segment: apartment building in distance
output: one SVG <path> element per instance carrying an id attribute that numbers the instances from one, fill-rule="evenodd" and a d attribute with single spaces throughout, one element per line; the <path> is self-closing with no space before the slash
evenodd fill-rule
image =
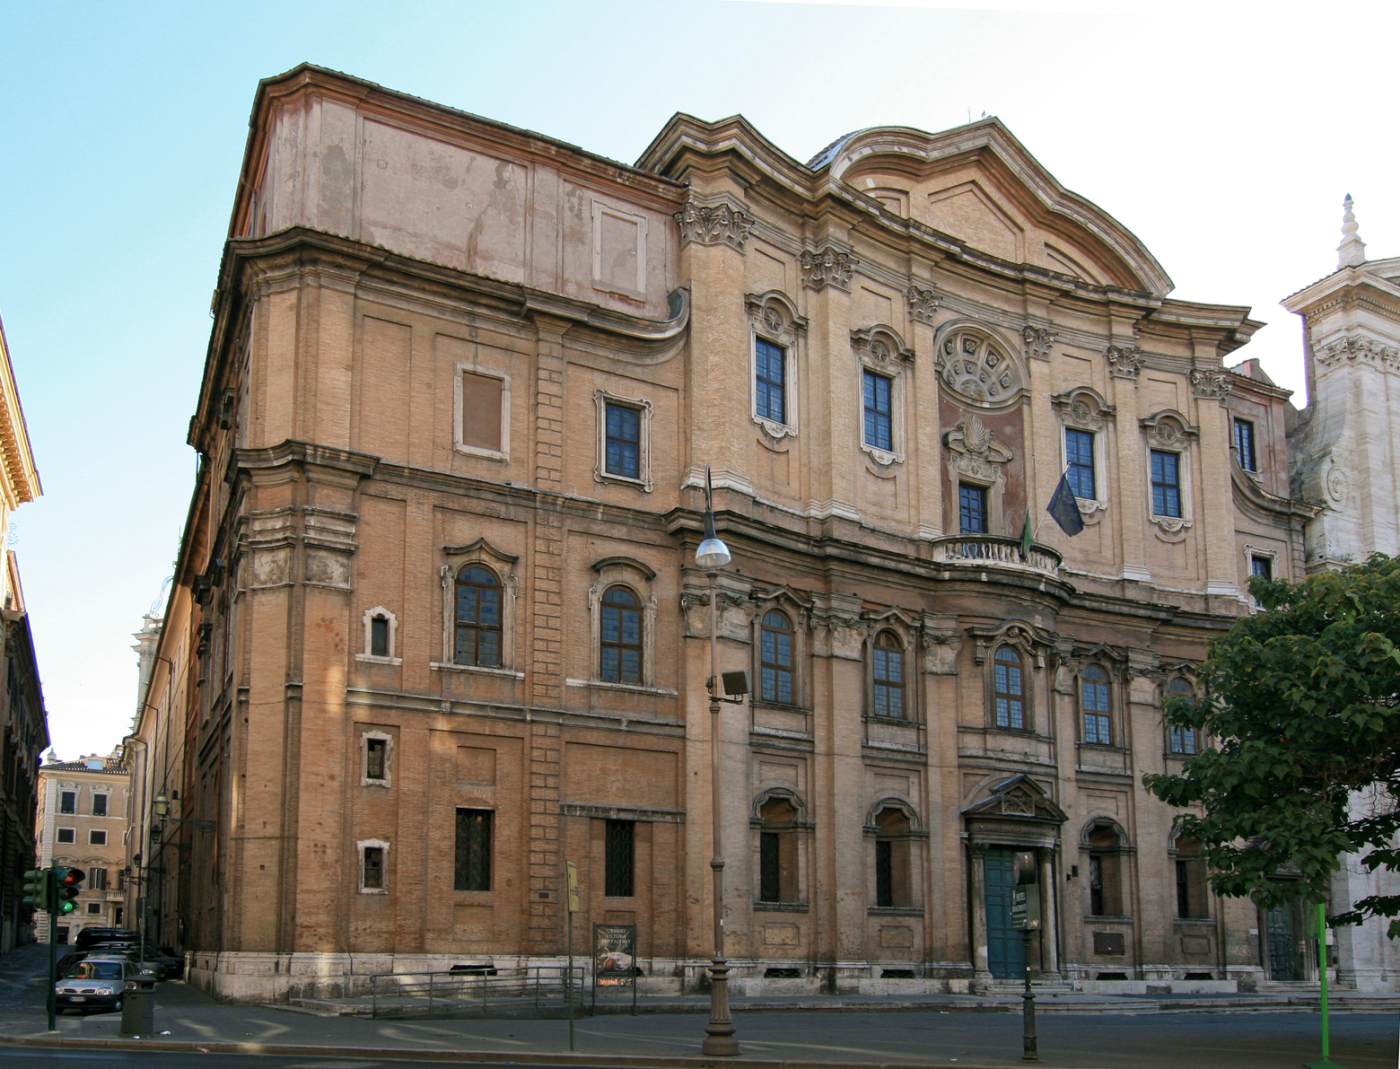
<path id="1" fill-rule="evenodd" d="M 57 942 L 70 944 L 84 927 L 122 927 L 127 921 L 124 899 L 126 858 L 127 796 L 130 775 L 118 752 L 111 755 L 89 755 L 72 762 L 50 761 L 39 768 L 40 799 L 35 830 L 39 845 L 38 867 L 64 866 L 81 868 L 86 874 L 74 913 L 56 918 Z M 37 941 L 48 942 L 50 932 L 49 913 L 36 910 L 34 920 Z"/>
<path id="2" fill-rule="evenodd" d="M 371 972 L 558 961 L 565 952 L 563 863 L 576 862 L 582 889 L 574 952 L 585 952 L 589 921 L 636 925 L 639 965 L 653 984 L 694 987 L 710 955 L 712 820 L 717 806 L 726 860 L 723 908 L 733 984 L 753 991 L 774 980 L 815 990 L 976 989 L 1022 977 L 1027 947 L 1011 922 L 1013 856 L 1033 855 L 1043 924 L 1027 948 L 1041 983 L 1231 989 L 1311 977 L 1301 903 L 1269 912 L 1211 895 L 1196 845 L 1173 835 L 1173 814 L 1142 789 L 1142 774 L 1177 768 L 1208 741 L 1163 723 L 1164 696 L 1189 689 L 1210 640 L 1250 607 L 1245 584 L 1258 569 L 1301 578 L 1308 506 L 1290 496 L 1286 391 L 1225 364 L 1258 327 L 1244 307 L 1175 300 L 1166 270 L 1124 225 L 1060 183 L 994 118 L 939 133 L 880 126 L 844 136 L 803 164 L 741 119 L 672 118 L 634 165 L 307 65 L 260 84 L 215 298 L 215 318 L 189 441 L 203 460 L 132 743 L 146 795 L 170 806 L 154 843 L 137 804 L 130 853 L 167 860 L 153 871 L 197 983 L 234 998 L 345 991 Z M 721 714 L 719 792 L 710 790 L 709 613 L 718 608 L 719 671 L 748 671 L 753 694 Z M 718 529 L 734 556 L 714 589 L 695 564 L 706 468 L 712 469 Z M 1063 472 L 1083 529 L 1071 538 L 1045 516 Z"/>
<path id="3" fill-rule="evenodd" d="M 8 546 L 13 514 L 19 506 L 42 494 L 3 325 L 0 321 L 0 547 L 0 644 L 3 657 L 3 675 L 0 679 L 0 954 L 33 939 L 29 908 L 23 904 L 22 874 L 33 867 L 35 852 L 34 832 L 40 758 L 49 741 L 42 688 L 16 555 Z"/>

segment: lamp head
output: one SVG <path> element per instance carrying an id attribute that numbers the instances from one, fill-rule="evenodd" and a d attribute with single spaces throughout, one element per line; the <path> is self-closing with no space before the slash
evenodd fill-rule
<path id="1" fill-rule="evenodd" d="M 706 491 L 704 521 L 704 538 L 696 550 L 696 564 L 709 572 L 730 564 L 731 556 L 726 544 L 717 536 L 712 505 L 712 492 L 709 466 L 706 466 Z"/>

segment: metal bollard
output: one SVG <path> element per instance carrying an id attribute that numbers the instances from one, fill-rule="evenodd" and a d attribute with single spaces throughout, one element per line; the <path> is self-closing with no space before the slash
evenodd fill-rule
<path id="1" fill-rule="evenodd" d="M 1024 988 L 1022 996 L 1023 1002 L 1023 1048 L 1022 1061 L 1039 1062 L 1035 1015 L 1035 998 L 1031 984 L 1030 943 L 1030 931 L 1026 929 L 1023 933 L 1025 952 L 1025 967 Z"/>

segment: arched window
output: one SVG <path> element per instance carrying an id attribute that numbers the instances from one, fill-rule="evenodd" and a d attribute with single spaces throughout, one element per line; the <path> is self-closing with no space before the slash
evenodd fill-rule
<path id="1" fill-rule="evenodd" d="M 501 666 L 502 612 L 501 583 L 493 571 L 479 564 L 468 564 L 458 572 L 455 583 L 455 623 L 454 664 L 496 668 Z"/>
<path id="2" fill-rule="evenodd" d="M 908 906 L 912 904 L 910 853 L 910 822 L 907 814 L 894 806 L 885 806 L 875 816 L 876 837 L 875 845 L 876 907 Z"/>
<path id="3" fill-rule="evenodd" d="M 878 717 L 901 718 L 905 717 L 904 650 L 899 640 L 891 631 L 884 631 L 877 636 L 872 649 L 873 715 Z"/>
<path id="4" fill-rule="evenodd" d="M 605 682 L 638 685 L 642 684 L 643 621 L 641 604 L 636 594 L 625 586 L 617 585 L 609 588 L 604 594 L 601 605 L 600 678 Z"/>
<path id="5" fill-rule="evenodd" d="M 1096 665 L 1090 665 L 1081 672 L 1081 687 L 1082 741 L 1087 744 L 1109 746 L 1113 744 L 1111 717 L 1110 686 L 1108 676 L 1104 669 Z"/>
<path id="6" fill-rule="evenodd" d="M 1003 645 L 997 651 L 994 658 L 994 723 L 997 728 L 1016 730 L 1026 730 L 1023 672 L 1021 656 L 1013 647 Z"/>
<path id="7" fill-rule="evenodd" d="M 1090 914 L 1094 916 L 1124 916 L 1123 905 L 1122 840 L 1116 827 L 1110 823 L 1100 821 L 1091 828 L 1086 838 L 1089 855 L 1089 872 Z"/>
<path id="8" fill-rule="evenodd" d="M 1168 724 L 1170 753 L 1180 755 L 1192 755 L 1198 752 L 1198 733 L 1194 727 Z M 1194 690 L 1189 681 L 1181 677 L 1176 677 L 1169 681 L 1166 689 L 1168 698 L 1191 699 L 1194 695 Z"/>
<path id="9" fill-rule="evenodd" d="M 792 801 L 783 797 L 773 797 L 759 806 L 759 901 L 769 903 L 787 903 L 799 901 L 798 848 L 796 825 L 798 813 Z"/>
<path id="10" fill-rule="evenodd" d="M 786 614 L 777 610 L 770 610 L 763 616 L 760 631 L 760 700 L 782 704 L 795 704 L 794 669 L 794 636 L 792 623 Z"/>
<path id="11" fill-rule="evenodd" d="M 1184 836 L 1177 836 L 1172 843 L 1175 862 L 1177 905 L 1177 917 L 1182 919 L 1209 918 L 1209 907 L 1206 878 L 1206 868 L 1199 842 Z"/>

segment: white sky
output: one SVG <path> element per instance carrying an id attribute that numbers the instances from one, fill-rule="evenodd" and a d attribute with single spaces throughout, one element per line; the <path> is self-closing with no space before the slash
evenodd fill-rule
<path id="1" fill-rule="evenodd" d="M 114 746 L 129 728 L 136 701 L 131 635 L 172 568 L 196 465 L 184 438 L 209 336 L 208 309 L 257 80 L 308 60 L 632 162 L 674 110 L 714 119 L 740 111 L 789 154 L 804 160 L 844 131 L 884 123 L 939 130 L 994 113 L 1062 183 L 1114 215 L 1153 251 L 1186 299 L 1247 305 L 1268 325 L 1235 359 L 1256 355 L 1279 384 L 1301 389 L 1300 329 L 1277 301 L 1335 268 L 1343 194 L 1352 193 L 1370 257 L 1400 256 L 1400 139 L 1396 135 L 1398 5 L 1028 3 L 978 7 L 907 3 L 487 3 L 244 2 L 233 8 L 180 3 L 39 5 L 0 0 L 0 236 L 0 305 L 46 496 L 17 513 L 15 535 L 56 749 L 65 758 Z"/>

